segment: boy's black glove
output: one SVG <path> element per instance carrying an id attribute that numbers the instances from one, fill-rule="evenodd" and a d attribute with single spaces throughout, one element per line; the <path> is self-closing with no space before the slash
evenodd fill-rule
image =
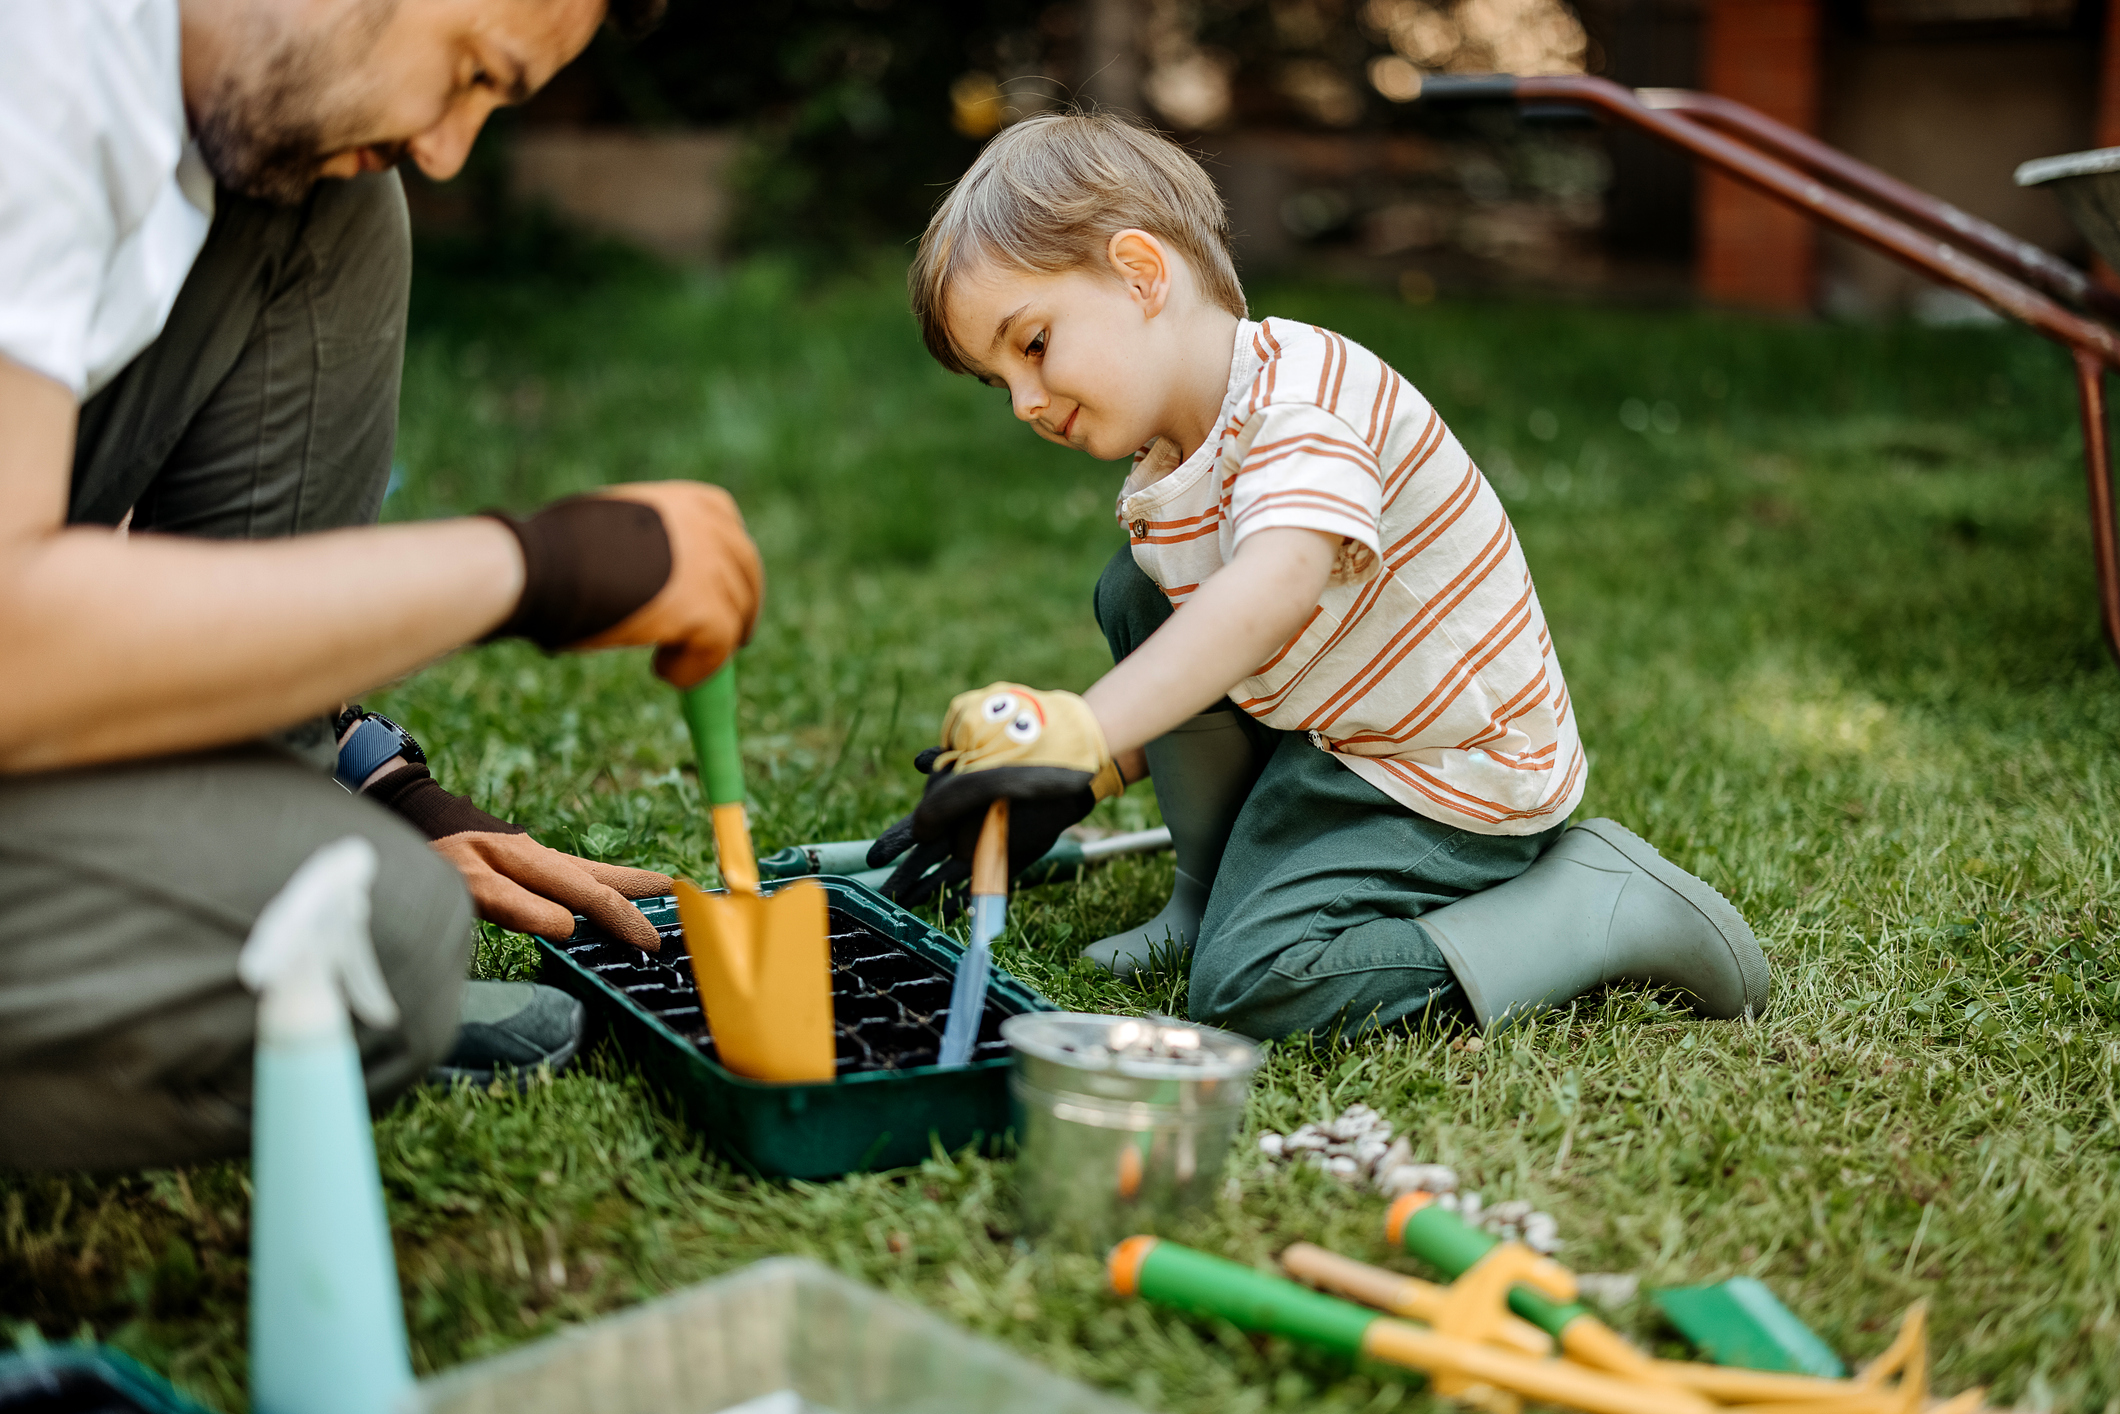
<path id="1" fill-rule="evenodd" d="M 875 842 L 867 859 L 871 867 L 881 867 L 913 847 L 884 886 L 885 895 L 904 905 L 961 893 L 988 806 L 998 798 L 1010 799 L 1009 872 L 1012 878 L 1047 852 L 1066 828 L 1087 816 L 1097 800 L 1120 793 L 1125 787 L 1095 718 L 1081 698 L 1071 693 L 1037 690 L 1006 682 L 955 697 L 943 721 L 942 746 L 921 752 L 914 765 L 929 776 L 919 805 Z"/>
<path id="2" fill-rule="evenodd" d="M 1049 851 L 1066 829 L 1087 816 L 1097 801 L 1087 784 L 1064 794 L 1024 794 L 1008 788 L 1007 773 L 990 773 L 992 789 L 958 797 L 943 810 L 929 809 L 937 787 L 953 774 L 947 765 L 937 773 L 934 762 L 944 749 L 931 746 L 915 757 L 915 768 L 930 776 L 921 805 L 886 830 L 873 844 L 866 859 L 872 869 L 898 861 L 897 867 L 880 890 L 887 898 L 911 908 L 940 899 L 946 918 L 962 913 L 974 847 L 990 801 L 1005 794 L 1011 801 L 1009 824 L 1009 875 L 1013 878 Z M 922 842 L 920 820 L 923 810 L 935 818 L 935 834 Z M 972 780 L 954 783 L 960 790 Z M 1053 783 L 1047 780 L 1039 788 L 1050 789 Z"/>

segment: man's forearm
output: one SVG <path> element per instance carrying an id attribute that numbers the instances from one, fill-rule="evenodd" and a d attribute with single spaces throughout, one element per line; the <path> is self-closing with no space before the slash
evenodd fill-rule
<path id="1" fill-rule="evenodd" d="M 194 749 L 242 740 L 324 711 L 483 635 L 505 619 L 521 596 L 524 569 L 516 538 L 499 522 L 479 519 L 342 531 L 270 542 L 232 543 L 137 535 L 122 541 L 105 530 L 83 528 L 0 539 L 0 743 L 0 772 L 30 771 Z"/>
<path id="2" fill-rule="evenodd" d="M 1108 745 L 1130 780 L 1138 777 L 1125 766 L 1137 749 L 1219 700 L 1304 628 L 1328 582 L 1339 540 L 1308 529 L 1275 529 L 1258 532 L 1244 543 L 1234 560 L 1206 580 L 1192 598 L 1142 645 L 1083 695 L 1105 732 Z"/>

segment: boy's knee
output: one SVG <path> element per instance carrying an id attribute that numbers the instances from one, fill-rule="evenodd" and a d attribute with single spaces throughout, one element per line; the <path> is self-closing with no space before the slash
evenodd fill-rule
<path id="1" fill-rule="evenodd" d="M 1188 1015 L 1194 1020 L 1262 1040 L 1339 1030 L 1348 1035 L 1404 1020 L 1456 995 L 1456 979 L 1426 931 L 1411 919 L 1378 917 L 1321 937 L 1307 938 L 1270 953 L 1225 957 L 1205 939 L 1196 957 L 1188 995 Z M 1266 929 L 1246 928 L 1237 936 L 1271 936 Z"/>
<path id="2" fill-rule="evenodd" d="M 1288 1032 L 1276 1013 L 1281 1009 L 1268 994 L 1273 991 L 1274 973 L 1268 961 L 1257 959 L 1244 960 L 1221 957 L 1203 941 L 1195 950 L 1188 983 L 1187 1014 L 1191 1020 L 1261 1040 L 1273 1039 Z"/>
<path id="3" fill-rule="evenodd" d="M 1115 662 L 1127 657 L 1173 614 L 1172 607 L 1160 588 L 1136 565 L 1130 549 L 1122 549 L 1110 559 L 1099 577 L 1094 598 L 1095 619 L 1107 639 Z"/>
<path id="4" fill-rule="evenodd" d="M 1231 985 L 1225 978 L 1203 990 L 1196 977 L 1188 993 L 1188 1017 L 1194 1021 L 1261 1041 L 1277 1040 L 1315 1030 L 1320 1023 L 1295 1014 L 1286 997 L 1273 995 L 1273 989 L 1256 986 Z"/>

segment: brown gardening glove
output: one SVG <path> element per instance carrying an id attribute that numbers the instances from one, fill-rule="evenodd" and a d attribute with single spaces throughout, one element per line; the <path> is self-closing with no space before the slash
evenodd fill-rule
<path id="1" fill-rule="evenodd" d="M 688 480 L 623 484 L 553 503 L 523 520 L 490 511 L 517 535 L 525 560 L 525 589 L 514 613 L 489 637 L 524 636 L 549 651 L 654 645 L 656 673 L 682 690 L 705 680 L 752 635 L 763 592 L 763 568 L 733 498 L 721 488 Z"/>
<path id="2" fill-rule="evenodd" d="M 418 744 L 394 725 L 353 708 L 341 721 L 341 762 L 353 754 L 348 745 L 364 717 L 387 724 L 403 738 L 404 751 L 370 770 L 362 760 L 361 781 L 341 781 L 407 820 L 430 840 L 431 847 L 462 873 L 479 916 L 507 929 L 563 941 L 574 933 L 574 914 L 583 915 L 607 935 L 656 953 L 661 943 L 653 926 L 629 900 L 669 895 L 675 886 L 669 877 L 649 870 L 610 865 L 563 853 L 538 843 L 522 827 L 498 819 L 446 791 L 433 780 Z"/>

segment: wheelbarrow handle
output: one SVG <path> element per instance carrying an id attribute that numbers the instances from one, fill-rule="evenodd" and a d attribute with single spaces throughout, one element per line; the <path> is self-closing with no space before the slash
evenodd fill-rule
<path id="1" fill-rule="evenodd" d="M 1423 75 L 1414 101 L 1421 102 L 1513 101 L 1517 97 L 1518 81 L 1514 74 L 1490 74 L 1486 75 Z"/>

